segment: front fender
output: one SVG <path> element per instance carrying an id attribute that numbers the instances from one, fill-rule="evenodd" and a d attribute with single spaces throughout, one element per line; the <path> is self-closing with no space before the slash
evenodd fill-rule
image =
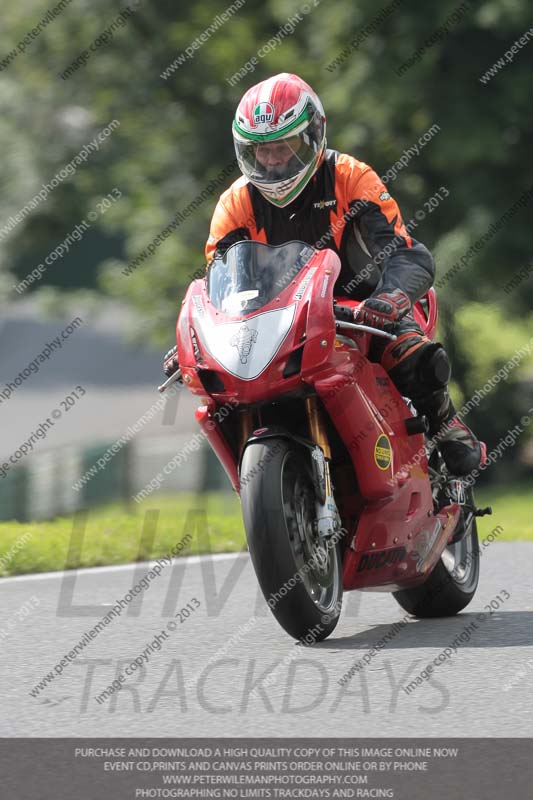
<path id="1" fill-rule="evenodd" d="M 311 474 L 318 501 L 324 504 L 326 496 L 326 490 L 324 460 L 324 455 L 322 449 L 310 440 L 293 434 L 282 426 L 276 425 L 256 429 L 248 439 L 243 447 L 238 466 L 238 472 L 240 476 L 243 456 L 248 446 L 266 439 L 281 438 L 294 442 L 305 449 L 309 451 L 310 457 Z"/>

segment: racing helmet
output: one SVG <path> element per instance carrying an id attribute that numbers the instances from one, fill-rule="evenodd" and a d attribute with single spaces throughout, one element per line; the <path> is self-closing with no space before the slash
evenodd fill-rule
<path id="1" fill-rule="evenodd" d="M 281 73 L 255 85 L 246 92 L 238 105 L 233 124 L 233 137 L 237 160 L 242 173 L 268 201 L 279 207 L 285 207 L 300 194 L 316 172 L 322 161 L 326 145 L 326 119 L 320 99 L 307 83 L 294 74 Z"/>

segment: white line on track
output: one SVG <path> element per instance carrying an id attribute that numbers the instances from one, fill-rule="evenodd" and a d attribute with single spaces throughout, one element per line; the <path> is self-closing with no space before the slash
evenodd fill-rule
<path id="1" fill-rule="evenodd" d="M 65 574 L 74 573 L 77 575 L 88 575 L 101 574 L 107 572 L 132 571 L 140 567 L 145 567 L 147 570 L 157 563 L 157 560 L 145 562 L 97 567 L 89 567 L 65 571 L 59 571 L 19 575 L 0 579 L 0 590 L 5 585 L 15 582 L 36 580 L 57 579 L 63 578 Z M 172 566 L 178 563 L 185 562 L 192 564 L 199 563 L 204 560 L 210 559 L 216 561 L 220 561 L 244 557 L 248 557 L 248 552 L 239 552 L 235 553 L 209 554 L 191 556 L 173 559 Z M 167 568 L 172 565 L 166 565 Z"/>

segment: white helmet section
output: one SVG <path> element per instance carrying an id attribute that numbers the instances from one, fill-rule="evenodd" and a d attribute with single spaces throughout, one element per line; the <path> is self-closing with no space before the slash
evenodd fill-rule
<path id="1" fill-rule="evenodd" d="M 211 324 L 205 317 L 197 318 L 196 329 L 204 346 L 227 372 L 243 380 L 252 380 L 258 377 L 274 359 L 293 324 L 297 303 L 286 307 L 264 312 L 243 320 L 215 325 Z"/>

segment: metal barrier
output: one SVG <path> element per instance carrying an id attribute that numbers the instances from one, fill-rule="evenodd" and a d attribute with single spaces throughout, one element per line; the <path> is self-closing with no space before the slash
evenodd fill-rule
<path id="1" fill-rule="evenodd" d="M 103 465 L 104 455 L 114 443 L 107 442 L 84 448 L 71 446 L 48 450 L 27 457 L 24 463 L 13 468 L 0 482 L 0 520 L 26 521 L 48 519 L 72 513 L 79 508 L 90 508 L 118 500 L 129 506 L 137 506 L 134 497 L 143 491 L 148 498 L 159 492 L 199 492 L 213 490 L 231 490 L 229 482 L 217 459 L 205 442 L 188 454 L 184 463 L 172 467 L 173 460 L 191 439 L 190 434 L 177 437 L 141 437 L 125 444 Z"/>

